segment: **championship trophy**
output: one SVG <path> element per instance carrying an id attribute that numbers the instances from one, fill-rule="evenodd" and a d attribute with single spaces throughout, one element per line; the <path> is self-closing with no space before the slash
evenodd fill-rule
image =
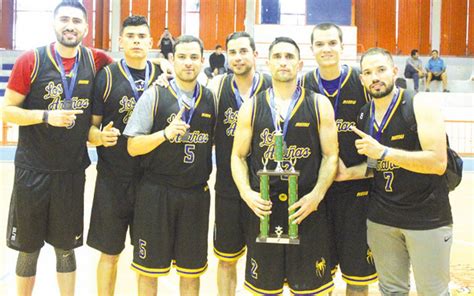
<path id="1" fill-rule="evenodd" d="M 269 170 L 265 167 L 268 163 L 268 158 L 262 158 L 263 169 L 258 171 L 257 174 L 260 178 L 260 197 L 265 200 L 270 200 L 270 177 L 277 177 L 288 180 L 288 207 L 292 206 L 298 199 L 298 181 L 299 171 L 294 170 L 296 162 L 290 162 L 291 166 L 287 169 L 282 168 L 284 144 L 282 131 L 277 130 L 274 137 L 275 141 L 274 157 L 276 164 L 276 168 L 273 170 Z M 300 242 L 298 231 L 298 224 L 294 224 L 288 220 L 288 234 L 284 234 L 282 227 L 276 227 L 275 233 L 270 233 L 270 215 L 266 215 L 260 219 L 260 233 L 255 242 L 264 243 L 289 244 L 299 244 Z M 294 210 L 289 212 L 289 216 L 295 212 Z"/>

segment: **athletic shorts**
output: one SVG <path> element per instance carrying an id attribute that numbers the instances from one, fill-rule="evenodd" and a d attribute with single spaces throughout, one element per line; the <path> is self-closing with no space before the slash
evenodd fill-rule
<path id="1" fill-rule="evenodd" d="M 240 257 L 244 255 L 246 249 L 245 244 L 244 227 L 246 219 L 245 217 L 248 213 L 246 203 L 238 196 L 225 196 L 216 192 L 215 207 L 214 243 L 214 253 L 219 260 L 230 262 L 237 261 Z"/>
<path id="2" fill-rule="evenodd" d="M 132 267 L 136 272 L 149 277 L 158 277 L 168 274 L 172 263 L 175 264 L 178 274 L 183 277 L 195 278 L 200 276 L 207 268 L 208 227 L 209 223 L 210 197 L 209 189 L 207 185 L 198 186 L 192 189 L 182 189 L 166 185 L 153 184 L 143 179 L 137 188 L 137 196 L 134 216 L 133 233 L 134 256 Z"/>
<path id="3" fill-rule="evenodd" d="M 441 73 L 440 75 L 436 75 L 432 74 L 431 82 L 432 81 L 436 81 L 434 80 L 441 81 L 442 81 Z"/>
<path id="4" fill-rule="evenodd" d="M 291 292 L 298 295 L 310 294 L 315 295 L 325 295 L 334 289 L 330 268 L 330 253 L 328 241 L 327 216 L 325 204 L 320 204 L 318 210 L 308 215 L 298 227 L 300 245 L 288 245 L 264 243 L 257 243 L 256 238 L 259 233 L 259 218 L 252 212 L 248 220 L 249 226 L 247 240 L 247 256 L 245 278 L 245 288 L 255 295 L 277 295 L 282 293 L 284 284 L 288 284 Z M 282 227 L 284 233 L 288 233 L 288 203 L 284 197 L 282 202 L 278 197 L 272 195 L 272 213 L 270 217 L 270 233 L 276 232 L 278 227 Z"/>
<path id="5" fill-rule="evenodd" d="M 343 190 L 334 190 L 331 188 L 327 193 L 325 198 L 328 208 L 328 218 L 330 227 L 330 231 L 332 272 L 334 276 L 338 264 L 341 269 L 342 276 L 345 282 L 352 285 L 367 285 L 377 281 L 377 276 L 372 255 L 367 242 L 367 214 L 369 198 L 369 186 L 365 180 L 355 181 L 349 186 Z"/>
<path id="6" fill-rule="evenodd" d="M 99 171 L 97 175 L 89 230 L 87 240 L 88 245 L 106 254 L 113 255 L 119 255 L 125 247 L 125 243 L 127 231 L 132 224 L 135 199 L 135 185 L 136 180 L 131 180 L 127 182 L 121 181 L 111 176 L 104 174 Z"/>
<path id="7" fill-rule="evenodd" d="M 7 247 L 20 251 L 30 253 L 40 249 L 45 241 L 57 248 L 68 250 L 81 246 L 83 242 L 83 223 L 84 201 L 85 171 L 70 173 L 66 172 L 56 173 L 40 172 L 23 168 L 15 167 L 14 185 L 10 205 L 7 234 Z"/>

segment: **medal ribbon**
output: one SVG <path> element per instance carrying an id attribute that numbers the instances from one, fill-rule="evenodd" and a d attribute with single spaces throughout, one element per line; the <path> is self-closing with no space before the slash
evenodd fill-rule
<path id="1" fill-rule="evenodd" d="M 68 110 L 72 109 L 72 96 L 76 81 L 78 69 L 79 51 L 76 55 L 74 64 L 72 69 L 70 73 L 71 75 L 70 84 L 68 81 L 64 67 L 62 58 L 57 51 L 53 48 L 55 55 L 55 60 L 58 65 L 60 70 L 61 78 L 64 90 L 64 98 L 63 109 Z"/>
<path id="2" fill-rule="evenodd" d="M 125 61 L 125 59 L 121 59 L 121 64 L 125 72 L 126 72 L 127 78 L 134 94 L 135 100 L 138 101 L 139 97 L 140 97 L 139 92 L 133 77 Z M 145 78 L 144 87 L 143 91 L 145 91 L 148 87 L 150 72 L 150 66 L 148 61 L 147 60 L 145 71 Z"/>
<path id="3" fill-rule="evenodd" d="M 335 99 L 334 108 L 335 118 L 337 118 L 337 116 L 339 101 L 341 90 L 342 80 L 343 82 L 345 71 L 345 67 L 342 67 L 341 69 L 341 73 L 339 77 L 339 81 L 336 98 Z M 320 93 L 324 95 L 325 95 L 325 91 L 321 76 L 318 68 L 316 71 L 316 72 L 318 80 L 318 85 L 320 89 Z"/>
<path id="4" fill-rule="evenodd" d="M 375 139 L 379 142 L 380 142 L 381 136 L 389 117 L 395 106 L 398 98 L 399 91 L 398 87 L 393 96 L 390 104 L 387 110 L 384 115 L 381 123 L 378 127 L 377 133 L 375 135 Z M 373 137 L 374 129 L 374 125 L 376 124 L 375 117 L 375 104 L 373 99 L 371 102 L 369 134 Z"/>
<path id="5" fill-rule="evenodd" d="M 192 118 L 195 110 L 195 106 L 196 100 L 199 95 L 199 92 L 200 88 L 198 82 L 196 85 L 193 93 L 193 97 L 191 98 L 187 97 L 184 93 L 183 94 L 177 84 L 175 79 L 174 79 L 170 81 L 170 85 L 177 95 L 178 99 L 178 104 L 180 111 L 183 105 L 186 109 L 184 113 L 183 111 L 183 116 L 182 120 L 186 122 L 188 124 L 190 124 Z"/>
<path id="6" fill-rule="evenodd" d="M 283 135 L 283 139 L 285 140 L 291 115 L 292 112 L 300 96 L 302 91 L 300 86 L 297 86 L 297 87 L 294 93 L 293 93 L 289 107 L 288 107 L 286 116 L 284 119 L 284 125 L 283 130 L 282 132 L 281 127 L 279 123 L 280 122 L 279 118 L 281 117 L 277 112 L 276 108 L 275 97 L 274 93 L 273 88 L 269 89 L 271 112 L 274 125 L 275 129 L 275 131 L 280 131 Z"/>
<path id="7" fill-rule="evenodd" d="M 235 96 L 235 100 L 237 105 L 237 109 L 239 110 L 244 100 L 243 99 L 241 96 L 236 82 L 234 78 L 233 83 L 234 92 Z M 257 86 L 259 85 L 260 79 L 260 75 L 256 73 L 255 73 L 253 78 L 251 90 L 249 98 L 253 96 L 255 94 Z"/>

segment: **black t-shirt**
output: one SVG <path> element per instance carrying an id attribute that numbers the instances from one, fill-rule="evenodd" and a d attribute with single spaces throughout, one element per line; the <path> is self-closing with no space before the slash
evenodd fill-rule
<path id="1" fill-rule="evenodd" d="M 225 66 L 225 58 L 223 54 L 212 53 L 210 56 L 209 61 L 211 70 L 222 68 Z"/>

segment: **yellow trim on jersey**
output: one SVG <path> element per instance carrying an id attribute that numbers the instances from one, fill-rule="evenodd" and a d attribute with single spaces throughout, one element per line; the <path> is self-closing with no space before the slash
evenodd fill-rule
<path id="1" fill-rule="evenodd" d="M 125 71 L 122 66 L 121 61 L 120 59 L 117 63 L 118 66 L 120 71 L 127 81 L 128 81 L 128 77 Z"/>
<path id="2" fill-rule="evenodd" d="M 155 64 L 151 63 L 151 70 L 149 78 L 148 85 L 146 86 L 147 90 L 151 84 L 152 86 L 152 84 L 154 80 L 154 78 L 156 74 L 156 69 Z M 148 59 L 147 62 L 148 64 Z"/>
<path id="3" fill-rule="evenodd" d="M 206 271 L 208 267 L 208 263 L 206 262 L 205 266 L 197 269 L 194 269 L 182 268 L 174 264 L 177 272 L 181 277 L 190 278 L 195 278 L 199 277 Z"/>
<path id="4" fill-rule="evenodd" d="M 383 129 L 382 132 L 382 134 L 387 127 L 388 127 L 389 123 L 391 120 L 402 100 L 401 99 L 403 96 L 404 89 L 398 89 L 400 90 L 397 98 L 396 103 L 394 107 L 391 112 Z M 374 121 L 374 128 L 378 133 L 379 128 L 378 124 Z"/>
<path id="5" fill-rule="evenodd" d="M 334 283 L 331 279 L 331 281 L 327 283 L 320 287 L 313 290 L 295 290 L 290 288 L 290 291 L 294 294 L 300 295 L 301 294 L 321 295 L 328 295 L 326 294 L 334 290 Z"/>
<path id="6" fill-rule="evenodd" d="M 226 253 L 218 251 L 214 246 L 214 255 L 220 260 L 227 262 L 234 262 L 238 260 L 245 254 L 246 250 L 246 246 L 244 246 L 241 250 L 235 253 Z"/>
<path id="7" fill-rule="evenodd" d="M 334 277 L 338 269 L 337 265 L 336 267 L 331 270 L 331 274 L 333 278 Z"/>
<path id="8" fill-rule="evenodd" d="M 152 277 L 158 277 L 168 275 L 171 269 L 171 267 L 163 268 L 147 268 L 140 265 L 136 263 L 132 262 L 131 267 L 131 269 L 140 274 L 145 276 Z"/>
<path id="9" fill-rule="evenodd" d="M 297 100 L 297 102 L 292 111 L 290 115 L 290 119 L 292 118 L 299 108 L 303 101 L 305 96 L 305 91 L 307 91 L 303 88 L 301 88 L 301 92 L 300 96 Z"/>
<path id="10" fill-rule="evenodd" d="M 33 70 L 30 76 L 30 80 L 32 84 L 35 80 L 38 73 L 38 72 L 40 61 L 39 53 L 37 49 L 34 49 L 34 65 Z"/>
<path id="11" fill-rule="evenodd" d="M 46 48 L 47 54 L 53 65 L 57 70 L 59 73 L 60 71 L 60 69 L 54 57 L 52 56 L 51 47 L 49 44 Z M 79 47 L 78 50 L 78 63 L 81 59 L 81 47 Z M 68 72 L 70 73 L 66 74 L 67 77 L 71 77 L 72 73 L 73 72 Z"/>
<path id="12" fill-rule="evenodd" d="M 347 283 L 353 285 L 359 286 L 363 286 L 374 283 L 378 281 L 378 277 L 377 273 L 374 273 L 374 274 L 367 276 L 362 277 L 356 276 L 350 276 L 343 274 L 342 275 L 343 280 Z"/>
<path id="13" fill-rule="evenodd" d="M 344 80 L 341 84 L 341 86 L 340 90 L 342 91 L 343 88 L 349 79 L 351 75 L 352 71 L 352 67 L 348 66 L 347 65 L 348 71 L 347 75 Z M 330 94 L 323 88 L 324 89 L 324 93 L 327 97 L 331 97 L 331 98 L 336 96 L 338 92 L 338 90 L 336 90 L 331 94 Z M 321 92 L 321 88 L 319 86 L 319 81 L 316 74 L 316 70 L 314 70 L 313 73 L 314 78 L 320 89 L 320 93 Z"/>
<path id="14" fill-rule="evenodd" d="M 226 78 L 227 78 L 228 74 L 226 72 L 222 77 L 219 83 L 219 84 L 217 92 L 217 97 L 219 100 L 220 102 L 221 95 L 223 88 L 224 83 Z"/>
<path id="15" fill-rule="evenodd" d="M 93 71 L 94 75 L 94 77 L 97 72 L 97 69 L 96 68 L 93 54 L 91 49 L 86 47 L 83 48 L 85 48 L 87 53 L 88 53 L 89 59 L 90 64 L 91 62 L 91 67 Z"/>
<path id="16" fill-rule="evenodd" d="M 320 116 L 318 100 L 319 100 L 319 94 L 315 92 L 314 97 L 315 103 L 314 101 L 315 107 L 316 124 L 316 128 L 319 133 L 320 127 Z"/>
<path id="17" fill-rule="evenodd" d="M 279 289 L 275 290 L 266 290 L 257 288 L 251 284 L 247 281 L 245 281 L 244 284 L 245 289 L 246 289 L 254 295 L 258 295 L 277 294 L 282 294 L 283 292 L 283 287 Z"/>
<path id="18" fill-rule="evenodd" d="M 112 83 L 112 73 L 109 66 L 106 66 L 104 69 L 106 76 L 106 84 L 105 89 L 103 95 L 103 100 L 105 103 L 111 93 Z"/>
<path id="19" fill-rule="evenodd" d="M 159 87 L 157 84 L 154 88 L 155 95 L 155 99 L 153 103 L 152 114 L 151 113 L 152 122 L 154 122 L 155 118 L 156 115 L 158 111 L 159 95 Z"/>

